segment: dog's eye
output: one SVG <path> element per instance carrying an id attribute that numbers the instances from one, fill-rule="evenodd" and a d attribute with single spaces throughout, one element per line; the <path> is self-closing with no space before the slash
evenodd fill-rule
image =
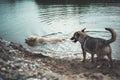
<path id="1" fill-rule="evenodd" d="M 78 36 L 75 36 L 75 38 L 78 38 Z"/>
<path id="2" fill-rule="evenodd" d="M 79 36 L 79 35 L 78 31 L 75 36 Z"/>

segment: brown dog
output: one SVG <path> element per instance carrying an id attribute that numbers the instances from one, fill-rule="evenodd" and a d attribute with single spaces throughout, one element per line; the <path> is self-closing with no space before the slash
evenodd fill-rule
<path id="1" fill-rule="evenodd" d="M 92 55 L 91 60 L 93 63 L 94 59 L 94 54 L 96 54 L 98 59 L 98 60 L 102 60 L 106 54 L 108 58 L 110 63 L 110 67 L 112 67 L 113 62 L 112 61 L 111 51 L 112 52 L 111 50 L 110 43 L 114 42 L 116 39 L 116 33 L 113 29 L 109 28 L 104 28 L 109 31 L 110 31 L 112 35 L 111 39 L 107 40 L 100 38 L 96 38 L 88 36 L 85 32 L 84 33 L 85 27 L 83 30 L 75 32 L 72 38 L 70 39 L 74 42 L 80 41 L 78 42 L 80 42 L 83 54 L 83 63 L 85 61 L 86 57 L 86 52 L 91 53 L 91 57 Z"/>
<path id="2" fill-rule="evenodd" d="M 28 45 L 33 46 L 37 43 L 44 44 L 49 43 L 53 43 L 62 42 L 66 40 L 62 38 L 46 38 L 34 36 L 31 36 L 27 38 L 26 37 L 25 41 Z"/>

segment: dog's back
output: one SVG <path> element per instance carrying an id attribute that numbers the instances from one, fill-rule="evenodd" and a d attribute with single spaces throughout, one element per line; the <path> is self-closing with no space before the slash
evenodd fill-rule
<path id="1" fill-rule="evenodd" d="M 31 36 L 27 38 L 26 37 L 25 41 L 28 45 L 32 46 L 37 44 L 38 43 L 42 44 L 51 43 L 56 43 L 65 41 L 65 39 L 61 38 L 47 38 L 34 36 Z"/>
<path id="2" fill-rule="evenodd" d="M 83 46 L 85 50 L 86 49 L 90 51 L 90 52 L 94 52 L 100 49 L 101 47 L 102 49 L 105 45 L 106 47 L 105 43 L 105 39 L 98 38 L 90 37 L 86 40 L 86 41 Z"/>

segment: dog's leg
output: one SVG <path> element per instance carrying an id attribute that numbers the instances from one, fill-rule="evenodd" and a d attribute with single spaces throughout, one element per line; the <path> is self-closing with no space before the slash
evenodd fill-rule
<path id="1" fill-rule="evenodd" d="M 100 54 L 102 53 L 97 53 L 97 58 L 98 62 L 97 60 L 98 65 L 97 63 L 97 68 L 101 68 L 103 65 L 103 55 Z"/>
<path id="2" fill-rule="evenodd" d="M 83 50 L 83 58 L 82 62 L 85 62 L 86 58 L 86 52 L 87 51 Z"/>
<path id="3" fill-rule="evenodd" d="M 94 53 L 91 53 L 91 61 L 93 64 L 94 60 Z"/>
<path id="4" fill-rule="evenodd" d="M 109 60 L 109 67 L 112 68 L 113 67 L 113 63 L 112 59 L 111 54 L 107 54 L 107 56 Z"/>

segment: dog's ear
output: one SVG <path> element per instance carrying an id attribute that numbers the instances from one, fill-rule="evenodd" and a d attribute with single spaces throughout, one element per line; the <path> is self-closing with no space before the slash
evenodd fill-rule
<path id="1" fill-rule="evenodd" d="M 85 28 L 80 31 L 84 32 L 86 28 Z"/>

